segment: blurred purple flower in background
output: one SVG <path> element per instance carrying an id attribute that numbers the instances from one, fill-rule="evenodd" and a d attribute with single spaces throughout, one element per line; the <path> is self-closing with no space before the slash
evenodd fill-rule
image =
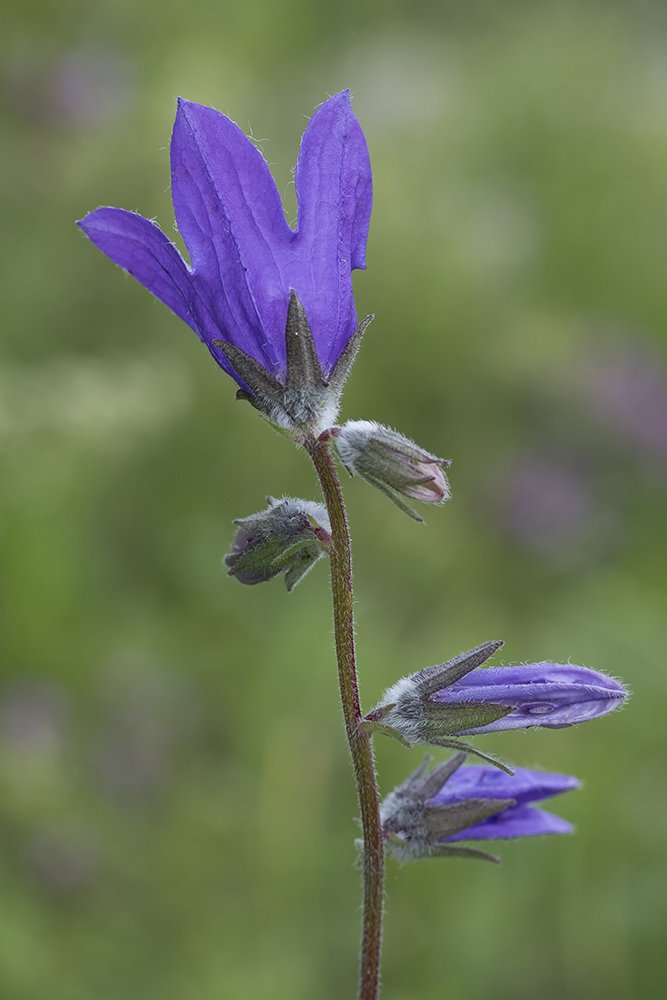
<path id="1" fill-rule="evenodd" d="M 5 744 L 16 750 L 28 753 L 51 754 L 60 751 L 70 720 L 70 708 L 69 699 L 64 687 L 48 681 L 20 679 L 9 683 L 5 688 L 0 699 L 0 737 Z"/>
<path id="2" fill-rule="evenodd" d="M 89 45 L 58 55 L 32 49 L 10 55 L 4 74 L 4 90 L 7 100 L 14 110 L 24 116 L 45 124 L 77 129 L 92 129 L 101 127 L 117 119 L 127 107 L 134 89 L 134 74 L 127 60 L 118 52 L 108 47 Z"/>
<path id="3" fill-rule="evenodd" d="M 664 355 L 637 338 L 598 345 L 584 363 L 584 393 L 598 421 L 622 437 L 626 442 L 646 456 L 658 459 L 663 465 L 667 460 L 667 368 Z"/>
<path id="4" fill-rule="evenodd" d="M 96 754 L 97 773 L 102 790 L 118 805 L 127 809 L 141 809 L 153 807 L 168 790 L 171 778 L 174 758 L 181 743 L 195 734 L 200 724 L 200 706 L 198 694 L 191 682 L 169 672 L 139 649 L 117 650 L 104 665 L 102 675 L 102 692 L 105 720 L 97 739 Z"/>
<path id="5" fill-rule="evenodd" d="M 176 221 L 191 258 L 191 268 L 158 226 L 133 212 L 107 207 L 97 209 L 79 222 L 80 227 L 105 254 L 133 275 L 192 328 L 209 349 L 218 364 L 233 377 L 250 400 L 262 391 L 288 388 L 289 361 L 286 344 L 286 327 L 292 289 L 296 294 L 310 326 L 323 379 L 327 379 L 357 329 L 351 274 L 353 268 L 365 268 L 365 251 L 372 201 L 371 169 L 365 139 L 345 91 L 327 100 L 313 115 L 303 135 L 295 175 L 299 220 L 295 231 L 288 226 L 277 186 L 260 151 L 229 118 L 214 109 L 180 99 L 171 142 L 172 192 Z M 215 342 L 229 344 L 226 353 Z"/>
<path id="6" fill-rule="evenodd" d="M 26 848 L 28 866 L 35 880 L 46 889 L 60 893 L 73 893 L 89 887 L 99 875 L 99 848 L 94 834 L 85 827 L 73 821 L 56 820 L 36 830 L 28 840 Z"/>
<path id="7" fill-rule="evenodd" d="M 568 553 L 586 543 L 596 530 L 600 513 L 593 498 L 588 477 L 572 464 L 530 453 L 519 458 L 509 470 L 505 484 L 502 519 L 511 533 L 524 546 L 542 555 L 558 556 Z"/>

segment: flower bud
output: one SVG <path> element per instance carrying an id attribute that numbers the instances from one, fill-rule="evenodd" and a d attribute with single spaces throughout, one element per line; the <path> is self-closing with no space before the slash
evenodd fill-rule
<path id="1" fill-rule="evenodd" d="M 427 668 L 399 681 L 385 692 L 378 706 L 366 718 L 370 721 L 377 719 L 400 734 L 406 741 L 451 747 L 451 737 L 531 727 L 562 728 L 605 715 L 620 706 L 627 697 L 627 691 L 619 681 L 592 669 L 569 664 L 545 662 L 508 667 L 477 668 L 502 646 L 502 642 L 488 642 L 441 665 Z"/>
<path id="2" fill-rule="evenodd" d="M 383 492 L 401 509 L 418 521 L 423 521 L 400 497 L 428 503 L 442 503 L 449 498 L 449 485 L 442 468 L 450 465 L 448 460 L 440 459 L 418 447 L 415 443 L 397 432 L 372 421 L 348 421 L 345 425 L 331 429 L 330 434 L 334 441 L 341 460 L 351 476 L 357 475 Z"/>
<path id="3" fill-rule="evenodd" d="M 251 516 L 233 521 L 239 528 L 230 553 L 224 557 L 225 564 L 230 567 L 228 575 L 234 576 L 243 584 L 252 585 L 266 581 L 281 573 L 285 573 L 285 583 L 289 592 L 326 552 L 330 542 L 330 523 L 325 507 L 320 503 L 287 497 L 279 500 L 268 496 L 269 508 Z"/>
<path id="4" fill-rule="evenodd" d="M 454 846 L 458 841 L 498 839 L 572 832 L 572 826 L 560 817 L 530 806 L 530 802 L 537 801 L 579 787 L 577 779 L 566 775 L 541 773 L 519 768 L 512 777 L 492 767 L 462 766 L 467 755 L 460 753 L 426 773 L 429 756 L 410 778 L 386 797 L 380 809 L 383 834 L 389 852 L 402 862 L 426 857 L 460 855 L 499 860 L 480 851 Z"/>

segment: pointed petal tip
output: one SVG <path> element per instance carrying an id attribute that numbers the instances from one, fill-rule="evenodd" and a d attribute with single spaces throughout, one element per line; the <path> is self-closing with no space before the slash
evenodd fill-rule
<path id="1" fill-rule="evenodd" d="M 99 208 L 86 214 L 80 219 L 76 220 L 76 225 L 82 230 L 87 233 L 88 229 L 91 228 L 91 223 L 102 209 Z"/>
<path id="2" fill-rule="evenodd" d="M 311 120 L 321 113 L 334 112 L 338 111 L 344 115 L 350 114 L 355 117 L 351 105 L 351 94 L 349 88 L 347 88 L 329 97 L 315 108 Z"/>
<path id="3" fill-rule="evenodd" d="M 106 206 L 102 206 L 88 213 L 80 219 L 75 221 L 80 230 L 90 237 L 90 234 L 99 228 L 99 223 L 102 221 L 104 212 L 114 211 L 114 209 Z"/>
<path id="4" fill-rule="evenodd" d="M 177 110 L 186 110 L 190 108 L 203 108 L 208 106 L 197 103 L 181 96 L 177 96 Z"/>
<path id="5" fill-rule="evenodd" d="M 175 124 L 179 123 L 180 119 L 185 118 L 189 125 L 191 123 L 191 118 L 203 114 L 211 113 L 226 119 L 227 117 L 213 107 L 195 102 L 179 96 L 177 99 L 177 106 Z"/>
<path id="6" fill-rule="evenodd" d="M 92 239 L 91 233 L 99 235 L 109 234 L 114 235 L 122 235 L 126 233 L 128 226 L 135 236 L 136 234 L 136 226 L 143 227 L 147 225 L 151 227 L 163 236 L 164 235 L 155 220 L 146 218 L 137 212 L 121 209 L 111 206 L 100 206 L 86 215 L 81 219 L 76 221 L 76 225 Z"/>
<path id="7" fill-rule="evenodd" d="M 331 96 L 319 106 L 327 105 L 331 105 L 339 103 L 347 103 L 347 106 L 351 104 L 350 88 L 346 88 L 341 91 Z"/>
<path id="8" fill-rule="evenodd" d="M 180 96 L 177 99 L 177 106 L 176 121 L 180 117 L 184 116 L 190 121 L 190 116 L 212 116 L 216 120 L 222 119 L 225 122 L 232 125 L 237 129 L 239 128 L 235 121 L 226 114 L 220 111 L 212 105 L 189 100 Z M 212 117 L 206 119 L 209 123 Z M 197 121 L 201 120 L 197 117 Z"/>
<path id="9" fill-rule="evenodd" d="M 76 221 L 76 225 L 85 232 L 95 229 L 101 223 L 114 219 L 118 216 L 136 216 L 143 219 L 138 213 L 116 208 L 112 206 L 101 206 L 91 211 L 80 219 Z"/>
<path id="10" fill-rule="evenodd" d="M 184 97 L 178 96 L 177 101 L 175 124 L 183 117 L 187 118 L 187 114 L 190 109 L 198 106 Z"/>

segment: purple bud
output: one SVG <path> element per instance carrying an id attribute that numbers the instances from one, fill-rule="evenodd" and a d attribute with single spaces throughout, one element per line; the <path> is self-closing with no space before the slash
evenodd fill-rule
<path id="1" fill-rule="evenodd" d="M 423 520 L 413 510 L 400 499 L 401 495 L 413 500 L 429 503 L 442 503 L 450 497 L 448 481 L 442 469 L 451 463 L 426 452 L 405 436 L 373 421 L 350 421 L 341 427 L 331 428 L 331 433 L 341 460 L 351 476 L 357 475 L 383 492 L 398 506 L 416 520 Z"/>
<path id="2" fill-rule="evenodd" d="M 619 681 L 595 670 L 575 665 L 542 662 L 517 666 L 499 667 L 473 671 L 450 686 L 437 691 L 431 697 L 431 701 L 444 706 L 494 704 L 512 709 L 508 714 L 487 724 L 462 730 L 461 735 L 540 726 L 554 729 L 566 727 L 608 714 L 620 706 L 627 697 L 627 691 Z"/>
<path id="3" fill-rule="evenodd" d="M 478 850 L 449 846 L 459 841 L 490 839 L 506 839 L 524 836 L 572 832 L 572 825 L 557 816 L 532 807 L 530 803 L 579 787 L 577 779 L 566 775 L 548 774 L 518 768 L 516 775 L 508 775 L 492 767 L 462 766 L 467 755 L 460 753 L 426 773 L 429 757 L 410 778 L 386 797 L 381 807 L 383 834 L 389 852 L 402 862 L 428 857 L 461 855 L 499 860 Z"/>
<path id="4" fill-rule="evenodd" d="M 407 741 L 449 746 L 452 737 L 532 727 L 560 728 L 605 715 L 620 706 L 627 697 L 627 691 L 619 681 L 592 669 L 569 664 L 540 663 L 509 667 L 478 669 L 503 643 L 488 642 L 441 665 L 428 668 L 399 681 L 386 691 L 377 707 L 367 718 L 381 714 L 383 724 L 395 730 Z"/>

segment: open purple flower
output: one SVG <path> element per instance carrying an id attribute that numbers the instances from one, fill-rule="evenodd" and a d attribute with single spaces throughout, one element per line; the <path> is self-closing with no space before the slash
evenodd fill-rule
<path id="1" fill-rule="evenodd" d="M 342 385 L 354 357 L 365 324 L 357 325 L 351 277 L 352 268 L 365 268 L 365 252 L 372 202 L 371 170 L 365 138 L 350 105 L 349 92 L 344 90 L 321 105 L 309 122 L 302 139 L 295 175 L 298 210 L 296 230 L 287 224 L 279 192 L 262 154 L 232 120 L 214 109 L 179 99 L 171 145 L 172 195 L 177 223 L 190 255 L 191 267 L 158 226 L 133 212 L 107 207 L 97 209 L 78 223 L 91 240 L 116 263 L 126 269 L 195 331 L 218 363 L 240 385 L 241 395 L 277 423 L 290 428 L 319 427 L 334 421 Z"/>
<path id="2" fill-rule="evenodd" d="M 487 642 L 440 665 L 427 668 L 400 680 L 385 692 L 378 706 L 366 716 L 366 722 L 410 742 L 419 742 L 439 746 L 457 747 L 452 737 L 532 727 L 561 728 L 606 715 L 621 705 L 627 697 L 627 690 L 619 681 L 592 669 L 574 665 L 545 662 L 508 667 L 478 668 L 502 646 L 502 642 Z M 469 751 L 484 756 L 472 747 L 466 747 Z"/>
<path id="3" fill-rule="evenodd" d="M 479 857 L 494 861 L 498 859 L 477 849 L 455 846 L 460 841 L 500 839 L 572 832 L 573 828 L 566 820 L 529 804 L 579 787 L 578 779 L 567 775 L 542 773 L 519 768 L 512 776 L 491 767 L 463 765 L 467 755 L 460 753 L 426 773 L 430 757 L 401 785 L 388 795 L 380 807 L 383 833 L 388 850 L 400 861 L 416 860 L 423 857 L 455 856 Z"/>

